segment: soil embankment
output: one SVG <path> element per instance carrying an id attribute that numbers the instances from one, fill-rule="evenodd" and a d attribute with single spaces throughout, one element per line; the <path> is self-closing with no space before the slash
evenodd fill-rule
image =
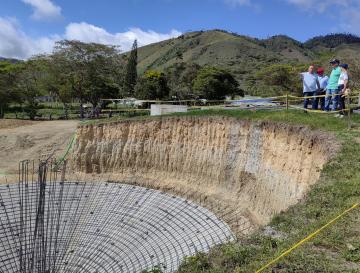
<path id="1" fill-rule="evenodd" d="M 222 117 L 167 117 L 163 118 L 127 121 L 98 125 L 88 125 L 79 127 L 73 153 L 72 164 L 76 171 L 89 174 L 97 174 L 108 179 L 130 183 L 173 193 L 194 201 L 211 210 L 229 224 L 233 231 L 246 235 L 256 228 L 265 224 L 276 214 L 295 204 L 304 197 L 312 184 L 316 183 L 323 167 L 333 154 L 335 138 L 326 134 L 303 127 L 269 122 L 254 122 Z"/>

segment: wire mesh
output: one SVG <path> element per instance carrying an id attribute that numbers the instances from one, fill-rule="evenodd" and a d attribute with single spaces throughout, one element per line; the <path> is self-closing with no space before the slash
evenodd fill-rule
<path id="1" fill-rule="evenodd" d="M 34 162 L 24 161 L 19 164 L 19 182 L 0 186 L 0 273 L 73 273 L 78 272 L 100 273 L 139 272 L 159 266 L 163 272 L 174 272 L 185 257 L 201 252 L 206 252 L 215 245 L 235 240 L 234 236 L 228 226 L 209 211 L 187 200 L 153 190 L 119 183 L 99 182 L 65 181 L 66 161 L 62 164 L 52 161 L 40 162 L 36 168 Z"/>

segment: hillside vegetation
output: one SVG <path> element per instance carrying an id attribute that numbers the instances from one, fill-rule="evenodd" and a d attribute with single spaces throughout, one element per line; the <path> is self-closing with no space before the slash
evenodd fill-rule
<path id="1" fill-rule="evenodd" d="M 297 76 L 298 72 L 303 71 L 311 63 L 324 66 L 329 74 L 330 68 L 328 64 L 329 59 L 336 57 L 350 64 L 354 84 L 358 84 L 358 75 L 360 60 L 360 38 L 349 34 L 333 34 L 313 38 L 306 42 L 302 43 L 284 35 L 279 35 L 261 40 L 220 30 L 212 30 L 187 33 L 177 38 L 139 48 L 138 57 L 139 57 L 138 70 L 140 74 L 148 70 L 165 70 L 179 63 L 194 63 L 202 66 L 206 65 L 219 67 L 230 71 L 239 82 L 241 87 L 246 93 L 256 95 L 270 95 L 301 91 L 301 86 Z M 283 86 L 269 82 L 259 77 L 259 73 L 264 72 L 268 74 L 275 74 L 288 73 L 296 77 L 295 82 L 287 86 Z"/>
<path id="2" fill-rule="evenodd" d="M 302 95 L 302 82 L 298 74 L 306 70 L 310 64 L 326 67 L 326 74 L 330 74 L 329 60 L 335 57 L 350 65 L 350 88 L 360 90 L 360 38 L 349 34 L 333 34 L 314 38 L 304 43 L 283 35 L 274 36 L 267 39 L 257 39 L 220 30 L 188 32 L 180 37 L 138 48 L 136 39 L 130 53 L 122 53 L 118 46 L 64 40 L 57 42 L 51 54 L 36 56 L 24 61 L 0 58 L 0 119 L 10 115 L 16 116 L 19 111 L 33 120 L 44 114 L 38 98 L 56 100 L 64 106 L 58 111 L 62 118 L 68 118 L 75 102 L 80 117 L 96 117 L 100 109 L 106 107 L 105 99 L 134 98 L 142 100 L 223 100 L 229 97 L 234 98 L 245 94 L 265 97 L 289 94 Z M 90 104 L 93 108 L 85 114 L 86 104 Z"/>

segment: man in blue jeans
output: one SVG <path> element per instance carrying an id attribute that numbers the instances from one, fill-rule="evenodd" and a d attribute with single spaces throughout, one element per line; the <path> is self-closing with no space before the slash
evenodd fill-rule
<path id="1" fill-rule="evenodd" d="M 309 102 L 311 97 L 312 99 L 314 95 L 315 95 L 317 90 L 321 88 L 320 87 L 318 77 L 316 73 L 315 74 L 315 69 L 313 65 L 311 65 L 308 70 L 308 72 L 304 72 L 300 74 L 303 80 L 303 93 L 305 98 L 304 101 L 304 106 L 305 112 L 308 107 Z"/>
<path id="2" fill-rule="evenodd" d="M 338 86 L 339 80 L 341 73 L 340 62 L 338 59 L 334 59 L 330 61 L 330 63 L 333 69 L 332 70 L 328 83 L 325 102 L 325 111 L 330 111 L 330 107 L 331 101 L 333 102 L 332 107 L 332 111 L 336 111 L 339 103 L 339 91 Z"/>

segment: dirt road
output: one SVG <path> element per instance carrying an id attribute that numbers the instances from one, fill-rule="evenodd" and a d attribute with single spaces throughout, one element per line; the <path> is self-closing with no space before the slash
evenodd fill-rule
<path id="1" fill-rule="evenodd" d="M 53 121 L 31 122 L 23 122 L 4 120 L 0 120 L 0 180 L 4 180 L 4 177 L 10 178 L 17 173 L 18 165 L 19 161 L 27 159 L 34 160 L 43 159 L 53 153 L 55 157 L 61 156 L 68 144 L 78 125 L 79 121 Z"/>

